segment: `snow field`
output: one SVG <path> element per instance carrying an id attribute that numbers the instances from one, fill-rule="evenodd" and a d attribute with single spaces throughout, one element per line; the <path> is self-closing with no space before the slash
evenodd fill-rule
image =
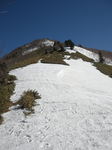
<path id="1" fill-rule="evenodd" d="M 84 48 L 79 47 L 75 46 L 74 45 L 74 50 L 77 51 L 82 54 L 88 57 L 94 59 L 97 63 L 99 60 L 99 55 L 84 49 Z"/>
<path id="2" fill-rule="evenodd" d="M 70 66 L 36 63 L 38 64 L 33 64 L 26 67 L 17 69 L 10 72 L 10 74 L 16 75 L 18 80 L 16 81 L 15 94 L 11 98 L 12 101 L 15 102 L 19 100 L 23 92 L 29 89 L 36 90 L 38 91 L 42 98 L 37 100 L 37 104 L 41 104 L 34 107 L 35 113 L 27 117 L 23 116 L 23 110 L 15 109 L 12 107 L 9 112 L 3 114 L 4 119 L 4 123 L 0 127 L 0 138 L 1 144 L 0 149 L 3 150 L 43 150 L 107 150 L 111 150 L 112 148 L 112 95 L 111 91 L 112 87 L 112 79 L 102 74 L 90 63 L 84 62 L 80 59 L 78 60 L 66 60 L 66 62 L 70 64 Z"/>
<path id="3" fill-rule="evenodd" d="M 99 55 L 93 52 L 92 52 L 80 47 L 74 46 L 74 50 L 72 50 L 72 52 L 76 52 L 76 51 L 94 60 L 96 61 L 94 62 L 99 62 Z M 104 56 L 105 63 L 108 65 L 112 66 L 112 59 L 110 58 L 105 58 Z"/>

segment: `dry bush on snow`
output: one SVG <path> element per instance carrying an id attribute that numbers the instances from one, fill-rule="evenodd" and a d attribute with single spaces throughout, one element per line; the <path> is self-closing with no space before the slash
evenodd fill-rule
<path id="1" fill-rule="evenodd" d="M 37 105 L 36 104 L 35 98 L 36 99 L 40 99 L 41 98 L 38 93 L 37 91 L 27 90 L 29 91 L 25 91 L 21 97 L 21 98 L 18 103 L 19 104 L 21 109 L 22 109 L 26 108 L 24 109 L 28 110 L 28 114 L 35 112 L 34 111 L 33 106 Z M 24 113 L 27 114 L 27 112 Z"/>

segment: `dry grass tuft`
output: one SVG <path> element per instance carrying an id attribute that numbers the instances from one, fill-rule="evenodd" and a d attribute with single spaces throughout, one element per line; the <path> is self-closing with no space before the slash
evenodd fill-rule
<path id="1" fill-rule="evenodd" d="M 21 97 L 21 98 L 18 103 L 19 104 L 21 109 L 26 109 L 25 114 L 26 115 L 31 114 L 29 113 L 34 113 L 34 109 L 33 108 L 36 104 L 35 98 L 36 99 L 40 99 L 41 98 L 38 93 L 37 91 L 27 90 L 29 91 L 25 91 Z"/>
<path id="2" fill-rule="evenodd" d="M 112 78 L 112 66 L 106 65 L 107 64 L 97 63 L 95 61 L 94 66 L 97 67 L 98 70 L 104 74 L 107 75 Z"/>
<path id="3" fill-rule="evenodd" d="M 71 58 L 74 59 L 79 59 L 80 58 L 84 61 L 90 62 L 94 62 L 94 60 L 78 52 L 74 53 L 71 53 Z"/>
<path id="4" fill-rule="evenodd" d="M 47 57 L 42 57 L 44 58 L 40 61 L 43 63 L 57 64 L 68 65 L 63 59 L 64 59 L 62 54 L 58 52 L 53 52 L 53 54 L 49 54 L 45 56 Z"/>

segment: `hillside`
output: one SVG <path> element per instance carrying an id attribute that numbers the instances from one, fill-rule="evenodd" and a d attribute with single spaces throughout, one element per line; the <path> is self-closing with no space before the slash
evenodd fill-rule
<path id="1" fill-rule="evenodd" d="M 43 57 L 45 51 L 52 51 L 53 45 L 55 41 L 56 43 L 56 40 L 43 39 L 39 39 L 37 40 L 36 40 L 32 42 L 26 44 L 22 46 L 17 48 L 10 53 L 6 55 L 2 58 L 0 59 L 1 61 L 5 61 L 7 65 L 7 66 L 10 70 L 10 66 L 11 67 L 15 64 L 31 58 L 38 57 L 37 59 L 41 58 L 42 57 Z M 90 58 L 94 58 L 96 62 L 97 60 L 98 62 L 98 55 L 99 51 L 98 49 L 88 48 L 83 47 L 75 46 L 75 50 L 77 49 L 78 53 L 79 51 L 80 53 L 85 55 Z M 102 53 L 104 58 L 105 58 L 107 64 L 108 64 L 112 65 L 112 52 L 106 51 L 105 50 L 101 50 Z M 63 45 L 65 44 L 63 43 L 59 42 Z"/>
<path id="2" fill-rule="evenodd" d="M 1 61 L 5 61 L 8 67 L 9 68 L 15 64 L 28 59 L 37 56 L 35 55 L 40 55 L 42 53 L 47 49 L 48 50 L 52 48 L 54 42 L 50 41 L 52 40 L 44 39 L 39 39 L 37 40 L 36 40 L 30 43 L 28 43 L 22 46 L 17 48 L 10 53 L 6 55 L 2 58 L 1 57 Z"/>
<path id="3" fill-rule="evenodd" d="M 16 69 L 11 70 L 8 74 L 17 76 L 15 89 L 14 93 L 11 97 L 11 101 L 14 103 L 20 100 L 20 98 L 23 92 L 29 90 L 29 89 L 38 91 L 41 96 L 41 99 L 36 99 L 37 105 L 33 107 L 36 112 L 27 116 L 24 115 L 25 109 L 20 109 L 18 104 L 11 107 L 10 106 L 10 110 L 2 115 L 4 119 L 3 123 L 0 126 L 0 132 L 1 150 L 23 150 L 68 150 L 111 150 L 112 148 L 112 104 L 112 95 L 111 88 L 112 90 L 111 66 L 109 66 L 110 72 L 106 75 L 100 72 L 98 67 L 98 55 L 77 46 L 76 45 L 72 51 L 68 46 L 64 52 L 56 52 L 45 54 L 44 55 L 45 49 L 52 50 L 53 42 L 55 41 L 41 41 L 44 42 L 44 46 L 38 49 L 37 45 L 33 47 L 25 48 L 28 50 L 21 51 L 21 56 L 23 56 L 24 60 L 18 60 L 17 64 L 13 64 Z M 29 63 L 25 61 L 30 58 L 30 63 L 35 57 L 36 61 L 33 64 L 25 65 Z M 102 66 L 107 68 L 106 64 L 102 64 Z M 36 52 L 38 52 L 39 57 L 37 58 Z M 19 67 L 19 65 L 23 65 L 25 67 Z M 30 44 L 28 45 L 24 47 L 28 47 Z M 43 53 L 40 55 L 41 51 Z M 58 64 L 54 63 L 57 62 Z"/>

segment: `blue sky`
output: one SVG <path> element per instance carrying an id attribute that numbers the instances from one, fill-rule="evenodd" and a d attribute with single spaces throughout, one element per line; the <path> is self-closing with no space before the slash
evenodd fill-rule
<path id="1" fill-rule="evenodd" d="M 107 50 L 112 51 L 112 0 L 15 0 L 15 2 L 0 8 L 0 12 L 7 11 L 6 13 L 0 13 L 0 40 L 5 46 L 4 54 L 8 53 L 16 48 L 33 41 L 40 38 L 48 38 L 53 40 L 57 40 L 63 42 L 66 40 L 71 39 L 76 45 L 81 44 L 82 46 L 100 49 L 101 50 Z M 0 6 L 11 2 L 14 0 L 0 0 Z"/>

